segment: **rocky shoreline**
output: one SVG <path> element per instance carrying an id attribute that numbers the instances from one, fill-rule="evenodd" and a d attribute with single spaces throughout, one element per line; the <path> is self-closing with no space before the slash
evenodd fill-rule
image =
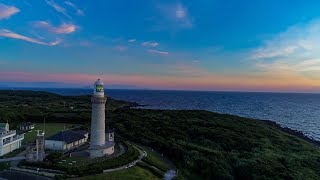
<path id="1" fill-rule="evenodd" d="M 318 141 L 312 138 L 307 136 L 301 131 L 295 130 L 287 127 L 283 127 L 277 123 L 273 121 L 269 120 L 259 120 L 262 121 L 265 123 L 278 129 L 289 134 L 296 136 L 319 147 L 320 147 L 320 141 Z"/>

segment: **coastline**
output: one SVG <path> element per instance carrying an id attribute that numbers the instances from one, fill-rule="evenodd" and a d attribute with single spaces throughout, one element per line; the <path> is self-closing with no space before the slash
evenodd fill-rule
<path id="1" fill-rule="evenodd" d="M 254 119 L 260 121 L 261 121 L 269 125 L 289 134 L 300 138 L 312 144 L 318 146 L 316 147 L 320 147 L 320 141 L 318 141 L 310 137 L 305 135 L 302 131 L 295 130 L 287 127 L 283 127 L 279 124 L 273 121 L 269 120 L 264 120 Z"/>
<path id="2" fill-rule="evenodd" d="M 106 116 L 110 126 L 116 129 L 118 135 L 132 142 L 138 143 L 156 150 L 171 160 L 177 168 L 181 177 L 189 177 L 195 179 L 203 177 L 219 178 L 236 177 L 240 179 L 247 176 L 258 177 L 267 177 L 278 179 L 294 178 L 303 176 L 312 179 L 319 179 L 320 174 L 318 170 L 320 153 L 319 149 L 320 143 L 298 131 L 284 127 L 271 120 L 265 120 L 257 118 L 250 118 L 237 115 L 218 113 L 206 110 L 184 110 L 158 109 L 148 108 L 148 103 L 142 105 L 136 101 L 118 100 L 108 96 L 109 100 Z M 16 116 L 12 118 L 17 123 L 21 122 L 26 118 L 32 120 L 41 119 L 41 112 L 46 112 L 46 122 L 55 122 L 60 119 L 66 122 L 81 122 L 86 126 L 90 117 L 90 96 L 58 96 L 42 92 L 27 92 L 2 92 L 4 101 L 11 109 L 3 108 L 2 112 L 10 112 Z M 30 113 L 30 109 L 40 109 L 39 113 Z M 76 108 L 70 109 L 68 105 L 72 105 Z M 20 111 L 24 108 L 29 111 Z M 67 108 L 62 104 L 66 102 Z M 39 97 L 42 101 L 39 105 Z M 266 165 L 260 162 L 267 162 Z"/>
<path id="3" fill-rule="evenodd" d="M 301 131 L 300 131 L 286 127 L 281 126 L 281 125 L 274 121 L 270 120 L 265 120 L 259 119 L 249 118 L 247 119 L 252 119 L 256 121 L 260 121 L 263 122 L 268 125 L 276 128 L 291 135 L 298 137 L 318 147 L 320 147 L 320 141 L 318 141 L 306 135 Z M 129 102 L 135 104 L 122 107 L 124 109 L 140 109 L 139 106 L 140 107 L 145 107 L 149 105 L 143 105 L 136 102 Z M 147 110 L 155 110 L 155 111 L 159 110 L 163 110 L 170 111 L 170 109 L 145 109 Z M 191 111 L 206 111 L 208 110 L 190 110 Z M 181 109 L 181 111 L 190 111 L 188 110 L 190 109 Z M 238 115 L 228 114 L 223 114 L 226 115 L 236 116 Z M 208 111 L 213 113 L 222 114 L 217 112 L 216 112 Z M 248 117 L 237 116 L 242 118 L 246 118 Z M 144 108 L 140 108 L 142 109 L 144 109 Z"/>
<path id="4" fill-rule="evenodd" d="M 260 121 L 266 124 L 276 128 L 276 129 L 280 130 L 289 134 L 300 138 L 318 147 L 320 147 L 320 141 L 313 139 L 313 138 L 306 135 L 301 131 L 300 131 L 286 127 L 281 126 L 281 125 L 274 121 L 270 120 L 265 120 L 252 118 L 248 118 L 256 121 Z M 144 107 L 149 105 L 143 105 L 136 102 L 130 102 L 129 101 L 130 105 L 122 107 L 122 108 L 126 109 L 139 109 L 139 107 Z M 223 114 L 216 112 L 208 111 L 209 112 L 220 114 Z M 228 114 L 224 114 L 225 115 L 238 116 L 236 115 Z M 159 109 L 146 109 L 149 110 L 161 110 Z M 194 110 L 197 111 L 206 111 L 208 110 Z M 239 116 L 237 117 L 246 118 L 248 117 L 244 117 Z M 170 110 L 168 109 L 160 109 L 163 110 Z M 182 110 L 185 111 L 189 111 L 187 110 Z M 192 111 L 194 111 L 193 109 Z"/>

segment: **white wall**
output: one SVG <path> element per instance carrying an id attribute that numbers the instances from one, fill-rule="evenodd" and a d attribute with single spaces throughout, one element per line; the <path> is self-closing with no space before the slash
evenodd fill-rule
<path id="1" fill-rule="evenodd" d="M 73 142 L 69 144 L 64 143 L 66 142 L 61 141 L 45 140 L 45 149 L 56 150 L 62 151 L 71 149 L 80 145 L 86 142 L 87 142 L 87 138 L 83 138 L 85 139 L 82 139 L 82 143 L 81 140 Z"/>
<path id="2" fill-rule="evenodd" d="M 46 140 L 45 141 L 45 149 L 55 150 L 59 150 L 62 151 L 66 149 L 65 142 L 60 141 Z"/>
<path id="3" fill-rule="evenodd" d="M 0 148 L 1 148 L 0 152 L 0 156 L 2 156 L 15 150 L 19 148 L 20 148 L 21 144 L 21 141 L 15 141 L 17 142 L 6 144 L 5 146 L 1 146 Z"/>

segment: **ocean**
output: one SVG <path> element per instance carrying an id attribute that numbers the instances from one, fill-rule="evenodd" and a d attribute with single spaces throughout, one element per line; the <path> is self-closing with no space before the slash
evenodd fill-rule
<path id="1" fill-rule="evenodd" d="M 192 91 L 171 91 L 149 90 L 115 90 L 107 89 L 106 94 L 116 99 L 131 101 L 144 105 L 142 108 L 160 109 L 181 109 L 206 110 L 221 113 L 231 114 L 246 117 L 266 120 L 270 120 L 276 122 L 282 126 L 301 131 L 307 136 L 320 141 L 320 94 L 285 93 L 271 93 L 237 92 L 214 92 Z M 41 89 L 43 90 L 63 95 L 87 95 L 92 93 L 92 90 L 88 89 Z M 31 89 L 34 90 L 41 90 L 39 89 Z"/>

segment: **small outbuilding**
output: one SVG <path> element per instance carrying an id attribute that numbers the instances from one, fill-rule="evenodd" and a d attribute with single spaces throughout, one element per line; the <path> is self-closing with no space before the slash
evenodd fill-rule
<path id="1" fill-rule="evenodd" d="M 80 146 L 88 141 L 88 132 L 81 130 L 79 131 L 68 130 L 64 131 L 61 131 L 58 133 L 52 136 L 48 137 L 45 141 L 45 149 L 55 150 L 62 151 L 67 151 L 75 148 Z"/>
<path id="2" fill-rule="evenodd" d="M 20 124 L 19 123 L 18 129 L 21 130 L 25 131 L 28 130 L 26 131 L 31 130 L 35 128 L 35 124 L 30 122 L 24 122 Z"/>

